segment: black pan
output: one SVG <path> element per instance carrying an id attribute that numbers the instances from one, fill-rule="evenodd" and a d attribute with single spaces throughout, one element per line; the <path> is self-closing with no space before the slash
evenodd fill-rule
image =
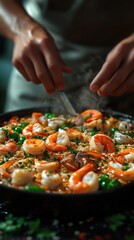
<path id="1" fill-rule="evenodd" d="M 4 204 L 6 210 L 10 210 L 10 212 L 14 212 L 18 214 L 25 215 L 29 214 L 33 216 L 46 218 L 52 218 L 56 217 L 60 218 L 69 219 L 80 218 L 80 219 L 91 216 L 100 215 L 105 215 L 116 212 L 122 210 L 127 210 L 134 207 L 134 182 L 128 184 L 117 189 L 112 189 L 105 191 L 99 191 L 95 193 L 75 194 L 57 194 L 37 192 L 37 193 L 24 190 L 20 190 L 0 184 L 0 203 Z M 35 108 L 33 109 L 26 109 L 12 112 L 0 115 L 0 122 L 9 118 L 14 115 L 24 116 L 33 112 L 34 111 L 50 112 L 52 110 L 49 108 Z M 117 112 L 109 111 L 100 110 L 107 115 L 111 115 L 117 118 L 123 119 L 129 121 L 134 121 L 134 117 L 124 114 Z"/>

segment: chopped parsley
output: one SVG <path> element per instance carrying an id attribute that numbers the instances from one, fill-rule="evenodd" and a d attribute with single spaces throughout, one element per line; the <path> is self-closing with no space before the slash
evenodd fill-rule
<path id="1" fill-rule="evenodd" d="M 110 131 L 111 134 L 113 134 L 117 131 L 119 131 L 119 129 L 117 128 L 111 128 Z"/>
<path id="2" fill-rule="evenodd" d="M 76 145 L 77 145 L 81 142 L 79 138 L 76 138 L 75 141 L 76 141 Z"/>
<path id="3" fill-rule="evenodd" d="M 73 123 L 71 122 L 66 122 L 68 123 L 62 125 L 62 126 L 59 127 L 62 129 L 69 128 L 73 127 Z"/>
<path id="4" fill-rule="evenodd" d="M 25 128 L 29 123 L 25 122 L 20 122 L 19 125 L 21 128 Z"/>
<path id="5" fill-rule="evenodd" d="M 44 117 L 45 115 L 45 118 L 50 119 L 56 117 L 56 114 L 52 113 L 45 113 Z"/>
<path id="6" fill-rule="evenodd" d="M 74 149 L 69 146 L 67 146 L 68 150 L 73 154 L 77 154 L 78 152 L 78 151 Z"/>
<path id="7" fill-rule="evenodd" d="M 125 164 L 124 162 L 123 169 L 124 171 L 128 170 L 130 167 L 129 163 L 127 161 Z"/>
<path id="8" fill-rule="evenodd" d="M 101 129 L 97 129 L 95 126 L 90 133 L 91 136 L 93 136 Z"/>
<path id="9" fill-rule="evenodd" d="M 47 150 L 46 149 L 43 153 L 43 155 L 46 159 L 49 158 L 49 155 Z"/>

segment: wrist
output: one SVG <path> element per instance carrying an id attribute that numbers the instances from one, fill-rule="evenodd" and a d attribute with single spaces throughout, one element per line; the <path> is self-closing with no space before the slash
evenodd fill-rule
<path id="1" fill-rule="evenodd" d="M 13 40 L 15 40 L 16 37 L 22 35 L 23 35 L 24 32 L 27 33 L 31 31 L 36 27 L 37 27 L 37 23 L 29 16 L 25 16 L 27 17 L 16 17 L 13 22 L 12 27 L 13 36 Z"/>

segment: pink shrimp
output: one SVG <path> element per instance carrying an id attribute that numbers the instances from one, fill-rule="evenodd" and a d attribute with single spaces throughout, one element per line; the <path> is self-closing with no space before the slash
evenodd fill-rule
<path id="1" fill-rule="evenodd" d="M 111 166 L 109 166 L 107 170 L 108 173 L 112 173 L 115 177 L 121 179 L 125 181 L 134 181 L 134 168 L 131 168 L 125 171 L 121 170 L 123 169 L 118 169 Z"/>
<path id="2" fill-rule="evenodd" d="M 133 159 L 134 161 L 134 148 L 125 148 L 127 149 L 123 149 L 120 151 L 114 156 L 113 157 L 113 161 L 115 162 L 119 162 L 120 164 L 124 164 L 127 159 L 131 159 L 129 160 Z"/>
<path id="3" fill-rule="evenodd" d="M 92 163 L 88 163 L 88 164 L 78 170 L 73 173 L 72 174 L 69 180 L 69 187 L 72 192 L 78 193 L 82 193 L 89 192 L 93 191 L 98 188 L 98 179 L 96 178 L 96 174 L 92 172 L 94 168 L 94 164 Z M 91 179 L 93 176 L 93 181 L 90 181 L 93 183 L 91 184 L 86 181 L 83 181 L 83 177 L 88 173 L 90 172 L 91 174 Z"/>
<path id="4" fill-rule="evenodd" d="M 19 124 L 19 123 L 18 119 L 19 120 L 18 116 L 14 116 L 10 118 L 9 121 L 10 124 L 15 125 Z"/>
<path id="5" fill-rule="evenodd" d="M 105 152 L 110 153 L 115 152 L 115 148 L 114 143 L 111 138 L 104 134 L 97 134 L 93 136 L 92 137 L 90 141 L 90 149 L 94 151 L 101 152 Z"/>
<path id="6" fill-rule="evenodd" d="M 40 139 L 36 139 L 32 138 L 34 139 L 26 139 L 23 143 L 22 147 L 25 152 L 29 154 L 36 155 L 42 155 L 42 154 L 45 150 L 46 149 L 45 144 L 46 143 L 42 140 Z"/>
<path id="7" fill-rule="evenodd" d="M 84 119 L 85 117 L 85 122 L 90 122 L 94 120 L 102 118 L 102 113 L 99 111 L 92 109 L 88 109 L 84 111 L 81 113 L 81 115 Z"/>
<path id="8" fill-rule="evenodd" d="M 33 136 L 32 130 L 33 126 L 33 124 L 30 124 L 24 128 L 22 132 L 25 137 L 30 138 Z"/>
<path id="9" fill-rule="evenodd" d="M 17 146 L 16 142 L 12 139 L 11 139 L 6 142 L 4 143 L 6 144 L 0 144 L 0 155 L 4 155 L 8 153 L 13 153 L 17 150 Z"/>
<path id="10" fill-rule="evenodd" d="M 46 133 L 44 131 L 44 130 L 43 126 L 39 123 L 32 123 L 34 124 L 30 124 L 24 128 L 22 132 L 25 137 L 30 138 L 34 136 L 43 136 L 41 137 L 46 136 Z"/>
<path id="11" fill-rule="evenodd" d="M 7 178 L 11 175 L 7 172 L 7 169 L 16 161 L 12 159 L 0 165 L 0 175 L 1 175 L 6 178 Z"/>
<path id="12" fill-rule="evenodd" d="M 45 119 L 44 114 L 40 112 L 33 112 L 32 115 L 32 122 L 35 123 L 39 123 L 43 125 L 46 125 L 47 123 L 47 119 Z"/>
<path id="13" fill-rule="evenodd" d="M 33 112 L 32 115 L 32 119 L 40 119 L 38 118 L 44 116 L 43 113 L 39 112 L 38 112 Z"/>
<path id="14" fill-rule="evenodd" d="M 102 156 L 102 154 L 101 153 L 97 153 L 92 151 L 87 151 L 87 155 L 88 154 L 95 158 L 101 158 Z"/>
<path id="15" fill-rule="evenodd" d="M 116 156 L 124 156 L 131 153 L 134 153 L 134 148 L 125 148 L 127 149 L 123 149 L 116 154 Z"/>
<path id="16" fill-rule="evenodd" d="M 66 131 L 68 136 L 70 137 L 68 138 L 76 138 L 81 136 L 81 132 L 79 130 L 72 128 L 68 128 Z"/>
<path id="17" fill-rule="evenodd" d="M 54 171 L 58 170 L 60 167 L 60 163 L 56 161 L 52 162 L 50 162 L 43 160 L 39 161 L 38 159 L 35 159 L 35 168 L 40 172 L 44 171 L 42 170 Z"/>
<path id="18" fill-rule="evenodd" d="M 47 137 L 46 142 L 46 148 L 51 151 L 57 152 L 60 151 L 58 152 L 66 151 L 67 150 L 67 146 L 59 144 L 56 143 L 58 135 L 58 132 L 54 133 Z"/>

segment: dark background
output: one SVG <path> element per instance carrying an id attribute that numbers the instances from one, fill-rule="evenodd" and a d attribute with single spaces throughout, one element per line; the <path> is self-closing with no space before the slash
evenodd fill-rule
<path id="1" fill-rule="evenodd" d="M 1 114 L 4 110 L 4 107 L 6 95 L 6 92 L 10 75 L 12 67 L 11 60 L 12 44 L 11 42 L 2 37 L 0 37 L 0 112 Z"/>

